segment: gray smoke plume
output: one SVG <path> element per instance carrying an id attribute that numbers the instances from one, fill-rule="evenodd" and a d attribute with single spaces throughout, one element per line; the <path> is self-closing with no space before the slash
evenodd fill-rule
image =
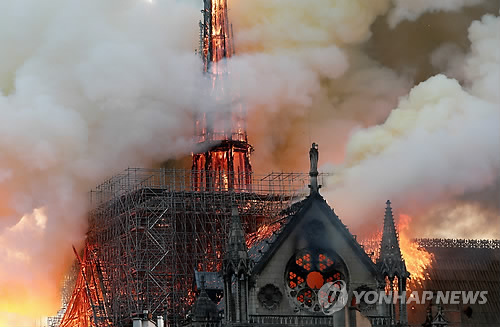
<path id="1" fill-rule="evenodd" d="M 0 8 L 0 326 L 32 325 L 33 319 L 23 320 L 16 315 L 54 314 L 59 304 L 58 294 L 61 277 L 74 256 L 70 246 L 82 244 L 86 230 L 87 193 L 90 188 L 109 176 L 129 166 L 145 166 L 191 150 L 191 118 L 187 110 L 195 111 L 199 103 L 196 96 L 201 74 L 201 63 L 194 53 L 197 42 L 199 5 L 167 0 L 152 4 L 146 1 L 126 0 L 99 1 L 27 0 L 13 1 L 1 0 Z"/>
<path id="2" fill-rule="evenodd" d="M 413 1 L 411 0 L 393 0 L 394 7 L 390 10 L 387 18 L 389 25 L 393 28 L 398 24 L 405 20 L 414 21 L 426 13 L 441 12 L 456 12 L 461 10 L 465 7 L 477 6 L 485 3 L 487 1 L 481 0 L 440 0 L 442 1 L 424 0 Z"/>
<path id="3" fill-rule="evenodd" d="M 415 86 L 391 113 L 383 124 L 357 131 L 350 138 L 344 163 L 333 183 L 331 198 L 345 208 L 346 217 L 356 217 L 358 222 L 369 220 L 376 210 L 376 203 L 382 203 L 385 198 L 391 198 L 403 212 L 418 216 L 413 226 L 416 235 L 448 237 L 500 237 L 497 230 L 490 227 L 498 221 L 498 211 L 482 208 L 480 198 L 490 199 L 498 196 L 498 188 L 494 186 L 500 174 L 500 155 L 496 150 L 500 145 L 500 99 L 497 91 L 500 84 L 500 69 L 499 46 L 500 18 L 486 14 L 481 21 L 474 21 L 469 28 L 470 51 L 464 59 L 463 73 L 464 79 L 462 86 L 457 80 L 441 75 L 437 75 Z M 431 222 L 429 216 L 439 218 Z M 355 206 L 359 200 L 364 206 Z M 469 226 L 465 231 L 461 226 Z"/>
<path id="4" fill-rule="evenodd" d="M 384 201 L 391 197 L 397 209 L 415 215 L 411 226 L 417 237 L 454 225 L 467 226 L 481 213 L 487 223 L 496 218 L 487 198 L 497 193 L 498 161 L 498 35 L 498 17 L 488 16 L 477 22 L 486 12 L 498 15 L 497 1 L 453 1 L 445 7 L 426 1 L 415 7 L 414 2 L 382 0 L 364 1 L 230 0 L 230 17 L 233 22 L 237 55 L 229 62 L 234 89 L 248 109 L 250 142 L 257 148 L 252 162 L 257 172 L 273 170 L 307 170 L 307 152 L 312 141 L 320 143 L 321 162 L 334 169 L 336 176 L 322 192 L 341 216 L 354 229 L 371 221 L 380 224 Z M 87 191 L 105 178 L 129 166 L 149 166 L 191 151 L 192 114 L 203 107 L 214 107 L 203 82 L 200 60 L 193 53 L 197 46 L 201 1 L 148 0 L 17 0 L 0 0 L 0 326 L 30 325 L 32 320 L 22 320 L 19 315 L 53 314 L 57 308 L 59 281 L 73 256 L 70 245 L 82 243 L 86 229 Z M 476 226 L 464 232 L 450 228 L 448 236 L 495 236 Z M 464 216 L 453 211 L 460 204 L 468 214 Z M 449 223 L 435 222 L 437 214 Z"/>

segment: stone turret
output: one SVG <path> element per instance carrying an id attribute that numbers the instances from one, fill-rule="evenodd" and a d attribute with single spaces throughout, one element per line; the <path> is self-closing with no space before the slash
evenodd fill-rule
<path id="1" fill-rule="evenodd" d="M 384 221 L 384 226 L 380 250 L 380 255 L 377 261 L 377 267 L 382 278 L 387 279 L 390 290 L 393 291 L 397 290 L 400 299 L 406 295 L 406 284 L 409 274 L 402 256 L 399 244 L 399 238 L 396 229 L 390 201 L 386 201 L 386 207 Z M 405 301 L 399 300 L 399 319 L 396 315 L 395 305 L 389 305 L 389 314 L 391 318 L 391 323 L 394 324 L 398 321 L 401 326 L 408 326 L 408 321 Z M 394 285 L 395 280 L 397 280 L 397 284 Z"/>
<path id="2" fill-rule="evenodd" d="M 403 260 L 399 244 L 399 238 L 396 229 L 391 206 L 389 199 L 386 203 L 386 207 L 384 221 L 384 225 L 379 258 L 378 261 L 380 272 L 392 280 L 396 277 L 400 278 L 402 277 L 406 278 L 408 274 L 404 260 Z"/>
<path id="3" fill-rule="evenodd" d="M 248 249 L 246 243 L 245 233 L 242 226 L 239 215 L 237 207 L 233 207 L 232 210 L 230 231 L 228 237 L 228 243 L 225 256 L 225 261 L 231 269 L 238 270 L 241 268 L 246 269 L 245 265 L 247 264 L 248 258 Z"/>
<path id="4" fill-rule="evenodd" d="M 226 253 L 223 262 L 224 296 L 225 302 L 225 319 L 228 325 L 245 325 L 248 321 L 248 297 L 250 268 L 250 260 L 248 256 L 248 250 L 246 244 L 245 234 L 240 219 L 237 207 L 233 207 L 232 211 L 231 222 Z"/>

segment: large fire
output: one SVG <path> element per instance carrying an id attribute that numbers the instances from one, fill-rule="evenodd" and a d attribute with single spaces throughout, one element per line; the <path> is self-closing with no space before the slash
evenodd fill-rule
<path id="1" fill-rule="evenodd" d="M 408 215 L 404 214 L 400 214 L 398 227 L 400 248 L 403 258 L 405 261 L 407 269 L 410 273 L 410 279 L 408 284 L 408 289 L 411 289 L 418 285 L 421 285 L 423 281 L 429 278 L 427 270 L 432 265 L 433 255 L 424 249 L 419 247 L 417 243 L 413 241 L 409 234 L 409 228 L 412 218 Z M 380 230 L 361 242 L 367 254 L 369 254 L 373 261 L 376 261 L 379 255 L 380 249 L 380 244 L 382 237 L 382 230 Z"/>
<path id="2" fill-rule="evenodd" d="M 432 265 L 433 255 L 424 249 L 419 247 L 417 243 L 410 238 L 409 233 L 409 226 L 412 218 L 402 213 L 399 217 L 399 238 L 401 251 L 411 278 L 408 284 L 410 288 L 414 285 L 421 285 L 423 281 L 429 278 L 427 270 Z"/>

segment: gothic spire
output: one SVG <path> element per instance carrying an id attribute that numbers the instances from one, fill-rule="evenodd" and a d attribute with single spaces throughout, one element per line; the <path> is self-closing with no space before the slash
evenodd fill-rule
<path id="1" fill-rule="evenodd" d="M 245 235 L 238 212 L 238 209 L 235 205 L 232 209 L 231 223 L 228 240 L 228 245 L 226 251 L 226 258 L 234 263 L 238 264 L 240 260 L 247 260 L 248 256 Z"/>
<path id="2" fill-rule="evenodd" d="M 381 255 L 391 256 L 395 259 L 401 260 L 401 254 L 399 244 L 399 240 L 395 225 L 391 204 L 390 200 L 387 200 L 386 205 L 384 221 L 384 226 L 381 247 Z"/>
<path id="3" fill-rule="evenodd" d="M 232 210 L 231 223 L 226 253 L 223 263 L 224 295 L 225 307 L 225 318 L 227 322 L 233 323 L 246 323 L 248 320 L 248 297 L 250 270 L 251 261 L 248 256 L 245 235 L 238 212 L 238 209 L 235 205 Z"/>
<path id="4" fill-rule="evenodd" d="M 402 257 L 399 242 L 398 234 L 396 230 L 394 219 L 391 206 L 391 202 L 387 199 L 384 220 L 384 225 L 379 258 L 377 262 L 381 270 L 381 273 L 392 279 L 396 276 L 400 278 L 406 278 L 407 276 L 406 266 Z"/>
<path id="5" fill-rule="evenodd" d="M 409 274 L 402 256 L 399 244 L 399 240 L 395 225 L 390 201 L 386 201 L 386 207 L 384 221 L 384 226 L 379 257 L 377 261 L 380 276 L 385 282 L 385 287 L 389 287 L 392 292 L 394 285 L 397 276 L 397 293 L 402 297 L 406 292 L 406 285 Z M 396 320 L 397 313 L 395 303 L 389 305 L 389 311 L 392 323 L 397 321 L 400 326 L 408 326 L 408 320 L 406 308 L 406 301 L 400 300 L 398 304 L 399 306 L 399 318 Z"/>

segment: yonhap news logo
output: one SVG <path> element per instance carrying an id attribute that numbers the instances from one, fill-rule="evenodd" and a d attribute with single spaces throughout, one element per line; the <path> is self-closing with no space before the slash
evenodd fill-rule
<path id="1" fill-rule="evenodd" d="M 393 304 L 397 303 L 416 304 L 424 304 L 427 302 L 433 301 L 437 304 L 486 304 L 488 291 L 424 291 L 420 292 L 416 291 L 411 292 L 407 298 L 407 291 L 400 292 L 400 294 L 396 292 L 374 291 L 354 291 L 353 294 L 357 305 L 363 302 L 369 305 L 376 304 Z"/>
<path id="2" fill-rule="evenodd" d="M 488 301 L 487 296 L 489 291 L 414 291 L 409 294 L 405 291 L 401 292 L 369 291 L 364 290 L 362 291 L 353 291 L 353 295 L 356 305 L 363 303 L 368 305 L 405 303 L 406 304 L 424 304 L 431 301 L 437 304 L 484 304 Z M 325 283 L 320 289 L 318 293 L 318 301 L 323 312 L 328 315 L 332 315 L 336 312 L 342 310 L 348 302 L 348 294 L 345 281 L 341 280 L 333 282 Z"/>
<path id="3" fill-rule="evenodd" d="M 340 310 L 347 304 L 348 296 L 347 289 L 345 281 L 341 280 L 336 280 L 338 281 L 325 283 L 320 289 L 318 293 L 318 301 L 322 310 L 325 314 L 330 315 Z"/>

